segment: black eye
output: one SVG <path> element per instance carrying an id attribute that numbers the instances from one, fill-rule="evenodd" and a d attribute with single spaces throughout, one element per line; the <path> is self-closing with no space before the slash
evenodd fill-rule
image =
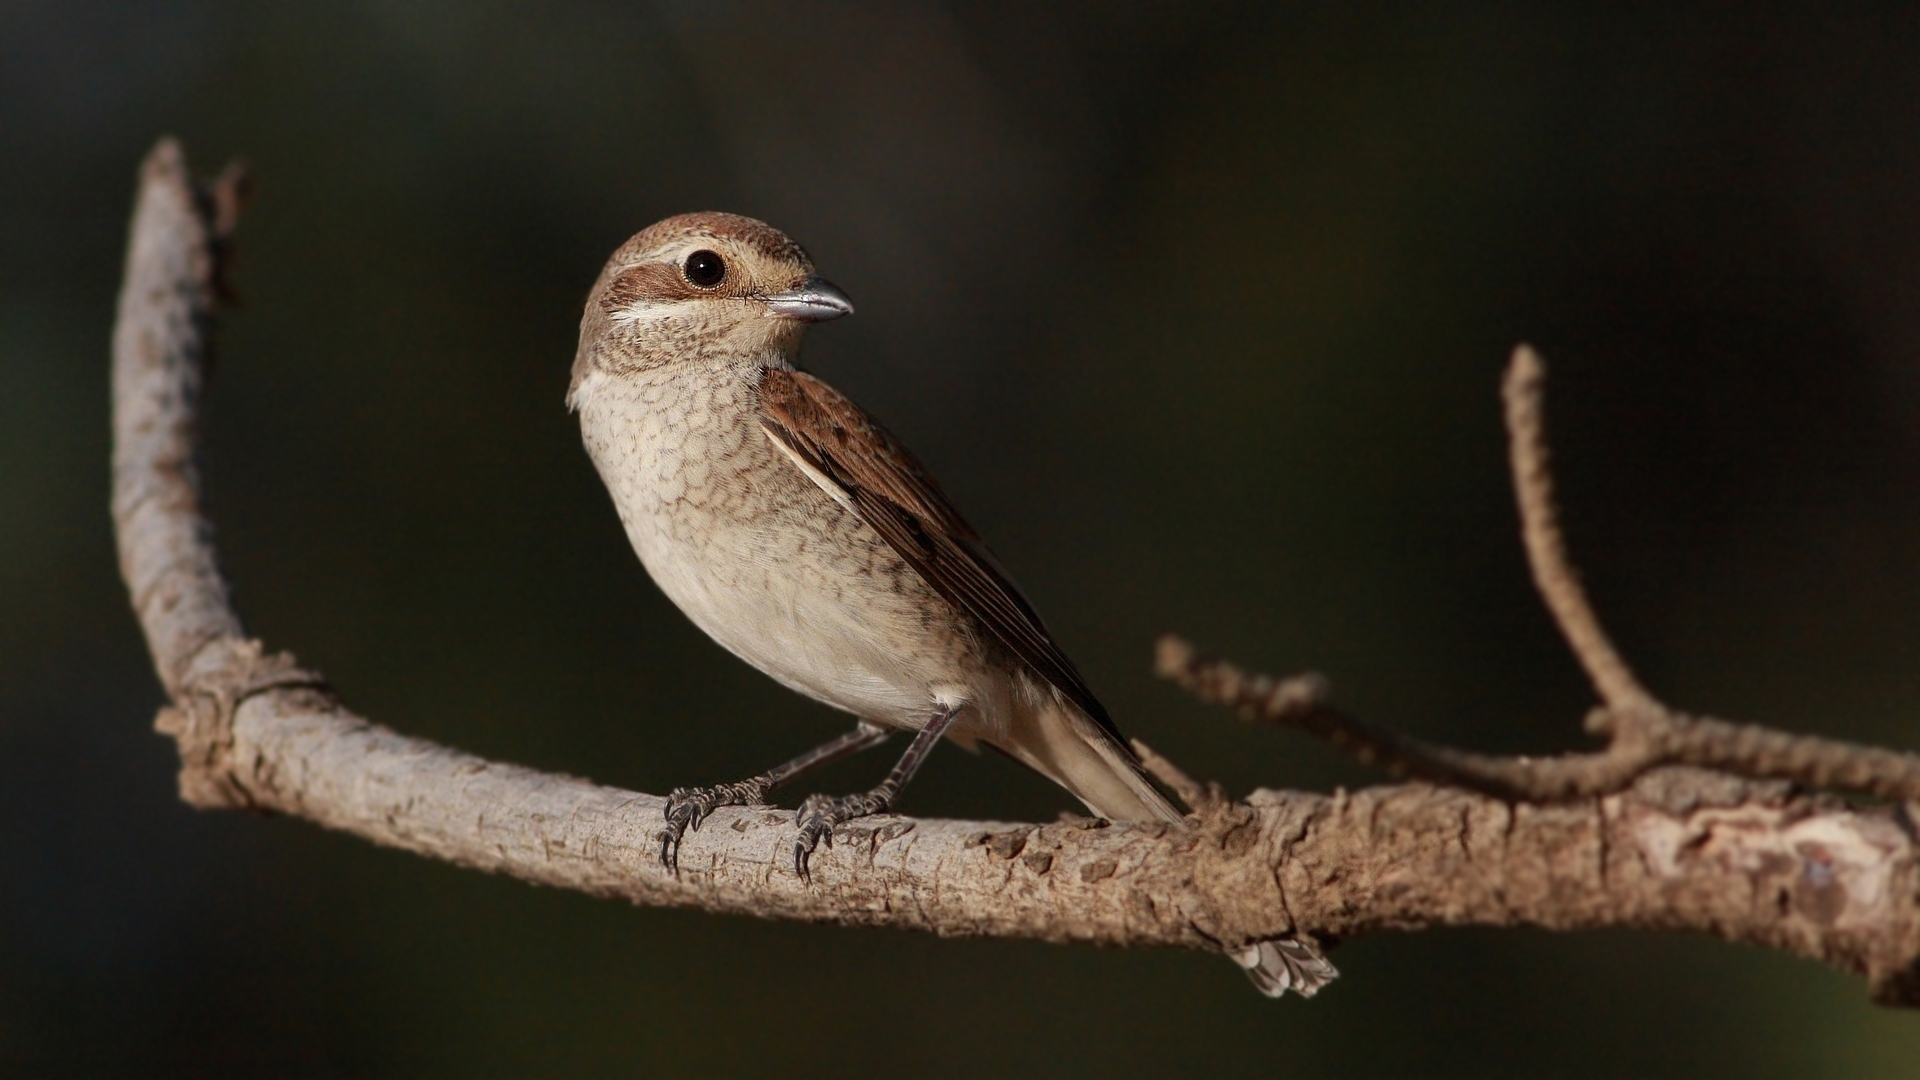
<path id="1" fill-rule="evenodd" d="M 683 267 L 683 274 L 690 283 L 701 288 L 711 288 L 719 284 L 725 276 L 726 266 L 720 255 L 712 250 L 699 250 L 687 257 Z"/>

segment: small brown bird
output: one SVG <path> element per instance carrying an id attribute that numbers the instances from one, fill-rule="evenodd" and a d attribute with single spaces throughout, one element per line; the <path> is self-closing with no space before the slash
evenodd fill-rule
<path id="1" fill-rule="evenodd" d="M 847 296 L 819 277 L 802 247 L 762 221 L 706 212 L 669 218 L 640 232 L 615 252 L 588 295 L 567 401 L 580 414 L 584 441 L 642 563 L 665 594 L 714 640 L 785 686 L 858 717 L 854 731 L 746 781 L 675 790 L 668 800 L 660 857 L 671 868 L 682 836 L 718 806 L 761 804 L 769 792 L 816 766 L 878 744 L 896 730 L 915 732 L 911 745 L 885 780 L 870 792 L 839 798 L 811 794 L 797 812 L 794 869 L 805 878 L 813 849 L 842 821 L 887 811 L 939 739 L 993 746 L 1064 787 L 1097 814 L 1115 820 L 1178 821 L 1182 815 L 1150 783 L 1107 713 L 1004 570 L 904 445 L 857 405 L 794 365 L 805 326 L 853 313 Z M 1264 992 L 1312 994 L 1336 972 L 1307 942 L 1278 938 L 1229 950 Z"/>

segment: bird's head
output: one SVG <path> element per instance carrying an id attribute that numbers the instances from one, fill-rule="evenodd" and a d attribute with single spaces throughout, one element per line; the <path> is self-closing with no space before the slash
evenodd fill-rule
<path id="1" fill-rule="evenodd" d="M 612 256 L 589 295 L 582 321 L 580 349 L 575 366 L 575 385 L 592 368 L 616 374 L 679 363 L 790 361 L 806 325 L 853 313 L 848 297 L 817 275 L 807 251 L 778 230 L 752 218 L 722 213 L 695 213 L 664 219 L 634 236 Z"/>

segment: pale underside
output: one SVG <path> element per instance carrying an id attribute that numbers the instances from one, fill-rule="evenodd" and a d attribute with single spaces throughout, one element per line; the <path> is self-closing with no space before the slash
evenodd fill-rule
<path id="1" fill-rule="evenodd" d="M 971 706 L 956 724 L 956 735 L 998 734 L 1014 705 L 1015 679 L 988 660 L 986 643 L 861 520 L 831 483 L 796 464 L 754 419 L 753 388 L 738 372 L 681 372 L 668 376 L 588 374 L 576 395 L 588 447 L 606 482 L 635 551 L 658 586 L 696 625 L 734 654 L 797 692 L 876 723 L 916 730 L 941 706 Z"/>

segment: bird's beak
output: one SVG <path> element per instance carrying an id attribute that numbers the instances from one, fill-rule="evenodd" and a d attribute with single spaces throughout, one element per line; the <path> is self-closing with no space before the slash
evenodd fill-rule
<path id="1" fill-rule="evenodd" d="M 770 313 L 780 317 L 811 323 L 827 321 L 854 313 L 854 308 L 848 297 L 836 287 L 822 278 L 814 276 L 808 278 L 799 288 L 782 292 L 763 294 L 760 298 L 767 306 Z"/>

